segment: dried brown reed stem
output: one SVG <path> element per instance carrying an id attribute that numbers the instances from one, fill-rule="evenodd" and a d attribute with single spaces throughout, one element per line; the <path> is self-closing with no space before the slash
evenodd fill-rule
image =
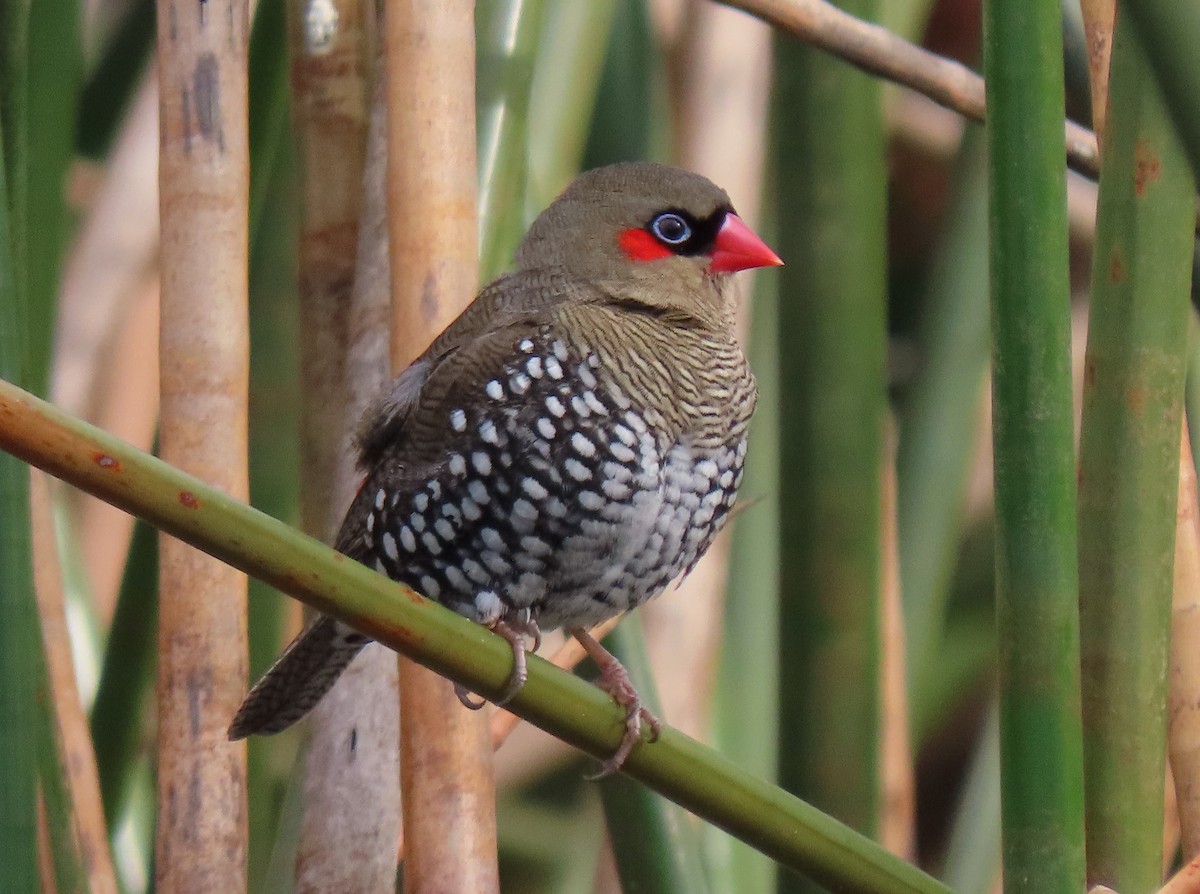
<path id="1" fill-rule="evenodd" d="M 336 0 L 323 7 L 289 3 L 289 40 L 294 126 L 301 169 L 301 227 L 299 247 L 299 304 L 301 337 L 301 521 L 306 533 L 332 541 L 359 480 L 351 437 L 367 403 L 385 383 L 389 372 L 387 327 L 389 297 L 386 278 L 356 277 L 356 267 L 369 252 L 358 245 L 372 240 L 386 252 L 386 211 L 383 194 L 385 159 L 383 109 L 371 125 L 377 145 L 373 183 L 364 189 L 364 164 L 367 153 L 369 93 L 368 6 L 356 0 Z M 357 660 L 313 714 L 303 782 L 303 816 L 295 867 L 296 892 L 391 892 L 397 868 L 393 843 L 399 831 L 398 712 L 394 656 L 374 647 Z M 365 209 L 369 216 L 366 232 L 359 227 Z"/>
<path id="2" fill-rule="evenodd" d="M 79 696 L 66 616 L 62 571 L 59 561 L 48 477 L 45 473 L 31 469 L 30 492 L 34 579 L 60 758 L 71 808 L 74 837 L 91 894 L 114 894 L 118 891 L 106 828 L 95 757 L 87 718 Z"/>
<path id="3" fill-rule="evenodd" d="M 894 420 L 889 420 L 886 430 L 882 471 L 881 545 L 880 656 L 880 761 L 879 770 L 881 810 L 878 841 L 887 849 L 908 860 L 913 860 L 915 844 L 915 781 L 908 712 L 908 693 L 903 612 L 901 600 L 902 588 L 899 571 L 897 512 L 896 444 L 897 436 Z"/>
<path id="4" fill-rule="evenodd" d="M 1108 104 L 1108 83 L 1116 9 L 1116 0 L 1081 0 L 1081 10 L 1083 18 L 1091 88 L 1093 128 L 1098 140 L 1102 140 Z"/>
<path id="5" fill-rule="evenodd" d="M 248 324 L 247 319 L 248 203 L 247 63 L 248 7 L 246 0 L 212 0 L 198 4 L 159 0 L 157 17 L 160 88 L 160 197 L 162 292 L 160 325 L 161 453 L 166 461 L 216 485 L 241 500 L 247 497 Z M 241 892 L 246 888 L 246 772 L 244 743 L 230 743 L 225 732 L 246 688 L 246 579 L 242 573 L 165 535 L 160 538 L 160 601 L 158 688 L 158 817 L 156 835 L 156 890 L 162 894 L 206 891 Z M 195 505 L 196 496 L 185 492 L 177 496 L 182 506 Z"/>
<path id="6" fill-rule="evenodd" d="M 843 12 L 824 0 L 719 0 L 727 5 L 740 9 L 818 48 L 836 56 L 868 73 L 911 88 L 972 120 L 983 121 L 986 108 L 983 79 L 963 65 L 930 52 L 908 42 L 879 26 L 863 21 Z M 1065 148 L 1068 164 L 1094 179 L 1098 174 L 1098 152 L 1094 133 L 1067 120 L 1064 125 Z"/>
<path id="7" fill-rule="evenodd" d="M 1186 859 L 1200 854 L 1200 530 L 1197 523 L 1197 484 L 1191 444 L 1185 423 L 1181 439 L 1171 644 L 1169 672 L 1168 721 L 1168 748 L 1177 801 L 1183 853 Z"/>
<path id="8" fill-rule="evenodd" d="M 391 0 L 384 9 L 388 112 L 388 200 L 392 297 L 391 353 L 394 370 L 407 366 L 471 299 L 477 290 L 477 235 L 474 106 L 474 4 L 466 0 Z M 486 712 L 468 712 L 458 701 L 449 682 L 401 658 L 401 783 L 403 794 L 406 889 L 411 892 L 469 891 L 484 894 L 499 891 L 494 808 L 494 781 Z"/>

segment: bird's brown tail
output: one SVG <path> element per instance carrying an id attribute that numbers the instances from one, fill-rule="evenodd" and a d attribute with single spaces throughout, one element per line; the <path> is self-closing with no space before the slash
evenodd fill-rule
<path id="1" fill-rule="evenodd" d="M 294 724 L 310 711 L 332 687 L 337 679 L 353 659 L 370 640 L 356 631 L 333 618 L 321 617 L 301 633 L 247 695 L 231 724 L 228 733 L 230 740 L 239 740 L 253 734 L 271 734 L 279 732 Z"/>

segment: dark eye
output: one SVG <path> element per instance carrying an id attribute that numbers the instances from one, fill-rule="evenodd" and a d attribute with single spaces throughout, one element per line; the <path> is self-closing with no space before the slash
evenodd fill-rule
<path id="1" fill-rule="evenodd" d="M 664 212 L 653 219 L 651 223 L 651 231 L 659 240 L 668 245 L 675 246 L 681 245 L 690 239 L 693 231 L 691 225 L 679 214 L 672 212 Z"/>

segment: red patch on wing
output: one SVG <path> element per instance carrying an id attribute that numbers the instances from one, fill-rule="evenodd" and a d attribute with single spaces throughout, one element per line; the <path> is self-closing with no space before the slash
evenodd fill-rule
<path id="1" fill-rule="evenodd" d="M 658 241 L 651 233 L 639 228 L 625 230 L 619 234 L 619 245 L 627 257 L 635 261 L 649 261 L 661 259 L 669 256 L 673 253 Z"/>

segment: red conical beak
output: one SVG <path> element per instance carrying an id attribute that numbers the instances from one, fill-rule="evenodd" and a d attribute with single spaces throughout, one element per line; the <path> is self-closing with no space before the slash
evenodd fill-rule
<path id="1" fill-rule="evenodd" d="M 734 272 L 752 268 L 783 265 L 783 261 L 734 213 L 728 213 L 715 241 L 710 270 L 717 272 Z"/>

